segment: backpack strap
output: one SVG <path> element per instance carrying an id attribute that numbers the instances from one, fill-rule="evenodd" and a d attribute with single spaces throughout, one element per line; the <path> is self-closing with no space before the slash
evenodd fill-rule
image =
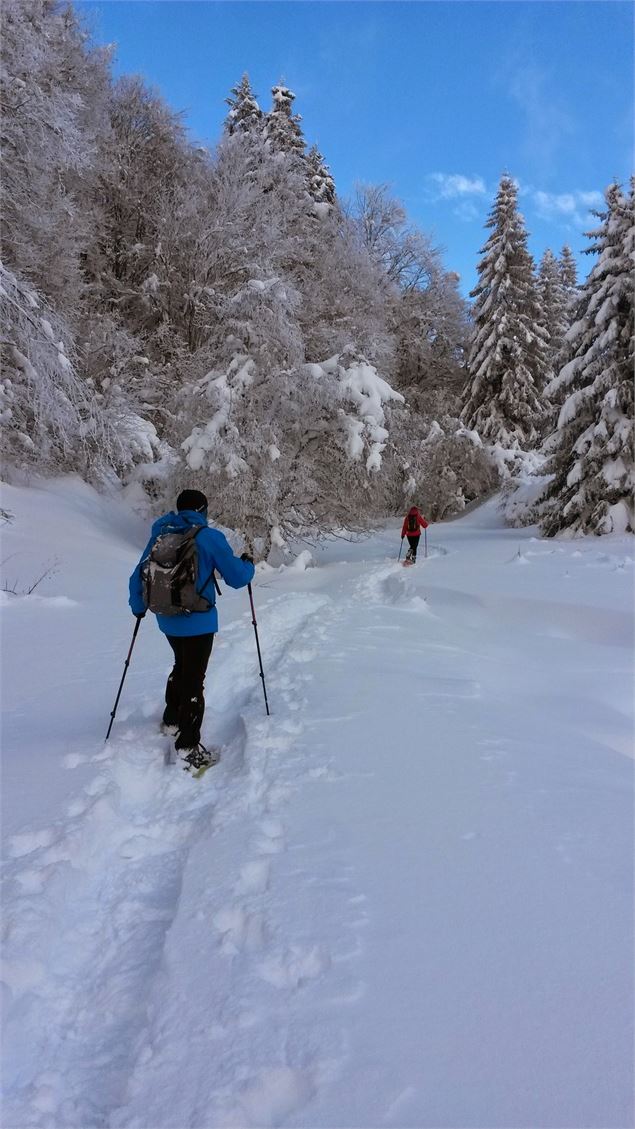
<path id="1" fill-rule="evenodd" d="M 205 589 L 212 580 L 216 591 L 218 595 L 223 595 L 215 575 L 215 568 L 213 567 L 204 584 L 198 590 L 198 594 L 202 596 Z M 198 535 L 198 534 L 208 527 L 206 525 L 198 528 L 194 534 L 195 539 Z"/>
<path id="2" fill-rule="evenodd" d="M 218 595 L 222 595 L 222 591 L 218 583 L 215 573 L 215 569 L 213 568 L 199 592 L 199 596 L 203 594 L 204 590 L 213 579 L 214 586 L 216 591 Z"/>

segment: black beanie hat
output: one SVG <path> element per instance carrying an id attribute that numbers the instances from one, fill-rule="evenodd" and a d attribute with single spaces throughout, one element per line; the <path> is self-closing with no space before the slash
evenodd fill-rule
<path id="1" fill-rule="evenodd" d="M 177 511 L 190 510 L 197 512 L 206 513 L 208 508 L 208 501 L 205 495 L 201 491 L 193 489 L 186 489 L 181 492 L 178 497 L 176 503 Z"/>

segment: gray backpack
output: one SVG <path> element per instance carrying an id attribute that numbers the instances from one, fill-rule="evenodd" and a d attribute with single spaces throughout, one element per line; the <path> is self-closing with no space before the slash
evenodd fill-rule
<path id="1" fill-rule="evenodd" d="M 183 533 L 175 532 L 160 534 L 156 539 L 142 567 L 142 580 L 145 602 L 148 609 L 154 613 L 169 616 L 181 615 L 210 610 L 213 604 L 197 592 L 198 555 L 195 537 L 207 526 L 196 526 Z M 213 577 L 213 569 L 202 588 L 206 586 Z"/>

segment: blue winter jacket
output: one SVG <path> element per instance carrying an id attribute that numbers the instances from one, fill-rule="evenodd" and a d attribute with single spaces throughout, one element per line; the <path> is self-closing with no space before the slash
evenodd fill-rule
<path id="1" fill-rule="evenodd" d="M 212 573 L 214 568 L 230 587 L 237 589 L 247 585 L 254 577 L 254 565 L 235 556 L 224 535 L 216 529 L 206 528 L 196 538 L 198 557 L 197 591 L 212 604 L 209 610 L 171 616 L 157 615 L 158 626 L 164 634 L 174 636 L 193 636 L 216 632 L 218 628 L 218 617 L 215 604 L 216 594 Z M 141 574 L 142 565 L 147 558 L 155 540 L 160 534 L 168 532 L 183 532 L 196 525 L 207 527 L 207 520 L 200 512 L 185 510 L 178 513 L 170 512 L 154 522 L 150 539 L 129 581 L 129 603 L 134 615 L 145 612 Z"/>

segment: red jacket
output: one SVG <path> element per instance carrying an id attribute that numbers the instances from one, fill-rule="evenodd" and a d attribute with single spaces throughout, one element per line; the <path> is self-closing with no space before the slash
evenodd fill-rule
<path id="1" fill-rule="evenodd" d="M 419 537 L 422 529 L 427 529 L 429 524 L 414 506 L 405 518 L 402 529 L 401 537 L 410 536 Z M 412 530 L 408 529 L 409 517 L 416 517 L 418 524 L 416 530 Z"/>

